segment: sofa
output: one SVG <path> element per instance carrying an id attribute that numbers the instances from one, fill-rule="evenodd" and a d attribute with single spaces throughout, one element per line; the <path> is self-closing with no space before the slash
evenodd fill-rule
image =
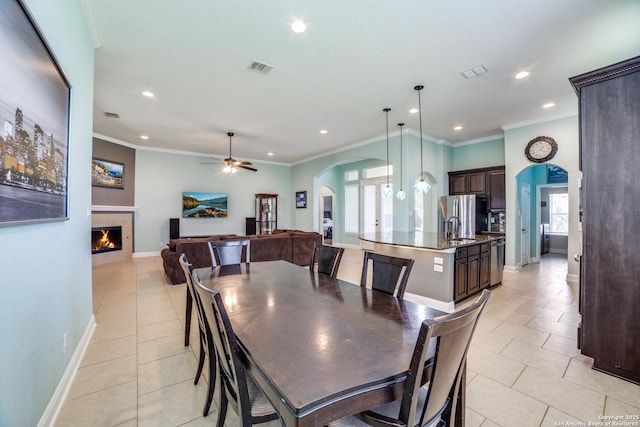
<path id="1" fill-rule="evenodd" d="M 216 235 L 200 237 L 191 237 L 172 239 L 166 248 L 161 251 L 161 255 L 165 272 L 172 284 L 182 283 L 186 280 L 179 261 L 180 254 L 184 253 L 191 264 L 196 268 L 210 267 L 212 265 L 208 242 L 218 240 L 235 240 L 250 239 L 250 262 L 284 260 L 299 265 L 309 265 L 314 243 L 322 244 L 322 235 L 318 233 L 295 230 L 276 229 L 270 234 L 241 236 L 233 235 Z"/>

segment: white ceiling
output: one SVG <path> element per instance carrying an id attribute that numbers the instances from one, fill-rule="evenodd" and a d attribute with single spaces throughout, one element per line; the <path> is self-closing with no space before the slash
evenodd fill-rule
<path id="1" fill-rule="evenodd" d="M 418 115 L 407 112 L 419 102 L 413 87 L 422 83 L 423 134 L 453 144 L 502 134 L 502 126 L 539 121 L 577 114 L 577 99 L 567 78 L 640 54 L 640 1 L 636 0 L 322 0 L 231 0 L 83 0 L 96 46 L 95 58 L 94 133 L 131 144 L 227 157 L 230 130 L 234 132 L 233 155 L 236 159 L 293 163 L 386 134 L 383 107 L 390 107 L 390 131 L 396 131 L 398 121 L 419 130 Z M 254 58 L 275 67 L 267 76 L 246 69 Z M 307 22 L 307 32 L 298 35 L 288 29 L 295 17 Z M 459 73 L 482 64 L 488 72 L 467 80 Z M 512 76 L 524 69 L 531 73 L 528 79 L 516 80 Z M 120 119 L 106 118 L 104 112 L 118 113 Z M 155 97 L 146 99 L 140 93 L 148 89 Z M 557 103 L 552 109 L 541 108 L 547 102 Z M 455 125 L 464 125 L 463 131 L 453 131 Z"/>

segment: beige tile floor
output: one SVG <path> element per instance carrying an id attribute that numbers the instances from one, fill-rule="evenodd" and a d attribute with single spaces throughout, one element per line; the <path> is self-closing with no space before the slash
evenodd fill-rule
<path id="1" fill-rule="evenodd" d="M 566 283 L 566 257 L 545 255 L 541 263 L 527 266 L 519 273 L 505 273 L 504 283 L 494 289 L 474 337 L 468 358 L 467 427 L 555 426 L 602 421 L 602 415 L 640 415 L 640 387 L 590 369 L 591 361 L 576 351 L 577 285 Z M 183 346 L 185 285 L 170 285 L 165 277 L 159 256 L 93 267 L 94 310 L 97 326 L 89 347 L 56 423 L 57 426 L 198 426 L 215 424 L 217 408 L 214 401 L 209 417 L 203 418 L 202 412 L 206 391 L 206 379 L 195 386 L 193 382 L 197 364 L 197 325 L 192 327 L 191 347 Z M 347 248 L 338 277 L 353 282 L 359 282 L 362 251 Z M 226 426 L 237 426 L 237 419 L 230 408 Z"/>

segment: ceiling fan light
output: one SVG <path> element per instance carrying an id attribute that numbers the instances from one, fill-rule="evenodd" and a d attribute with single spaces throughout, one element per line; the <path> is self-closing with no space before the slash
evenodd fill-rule
<path id="1" fill-rule="evenodd" d="M 223 172 L 226 173 L 231 173 L 232 171 L 232 170 L 231 166 L 227 165 L 223 168 Z"/>

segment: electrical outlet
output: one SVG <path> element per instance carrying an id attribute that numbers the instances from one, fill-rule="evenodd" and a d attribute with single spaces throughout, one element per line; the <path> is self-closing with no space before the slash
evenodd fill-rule
<path id="1" fill-rule="evenodd" d="M 66 352 L 68 345 L 68 339 L 67 332 L 65 332 L 63 336 L 63 354 L 66 354 Z"/>

